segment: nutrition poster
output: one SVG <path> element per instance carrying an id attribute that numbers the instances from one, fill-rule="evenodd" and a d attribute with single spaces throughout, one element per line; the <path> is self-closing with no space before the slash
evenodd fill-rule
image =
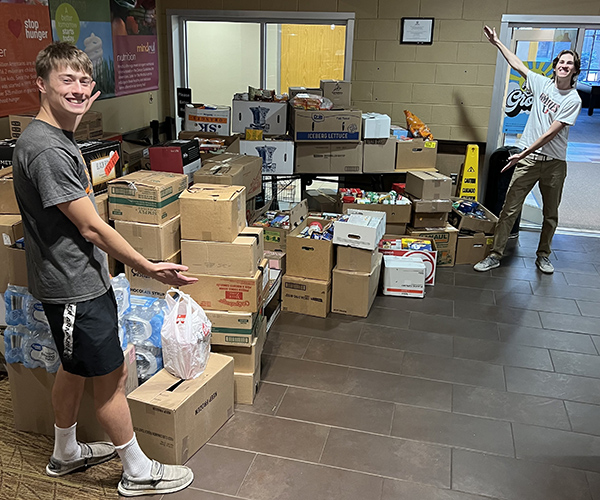
<path id="1" fill-rule="evenodd" d="M 35 5 L 9 3 L 4 0 L 0 0 L 0 116 L 38 110 L 39 106 L 38 94 L 35 84 L 35 59 L 39 51 L 48 45 L 52 41 L 50 21 L 48 8 L 43 0 L 36 0 Z"/>

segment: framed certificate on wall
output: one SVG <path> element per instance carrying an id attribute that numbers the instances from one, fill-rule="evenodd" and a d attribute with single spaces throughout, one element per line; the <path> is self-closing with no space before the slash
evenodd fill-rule
<path id="1" fill-rule="evenodd" d="M 401 25 L 400 44 L 410 44 L 431 45 L 433 42 L 433 34 L 434 18 L 401 18 Z"/>

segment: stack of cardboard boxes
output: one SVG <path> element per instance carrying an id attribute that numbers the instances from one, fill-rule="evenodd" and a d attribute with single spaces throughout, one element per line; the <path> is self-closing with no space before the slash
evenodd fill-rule
<path id="1" fill-rule="evenodd" d="M 20 213 L 14 192 L 12 174 L 12 167 L 0 169 L 0 232 L 2 239 L 0 246 L 0 279 L 0 294 L 5 291 L 9 283 L 21 286 L 27 286 L 27 270 L 24 249 L 17 247 L 17 240 L 23 239 L 23 231 Z"/>

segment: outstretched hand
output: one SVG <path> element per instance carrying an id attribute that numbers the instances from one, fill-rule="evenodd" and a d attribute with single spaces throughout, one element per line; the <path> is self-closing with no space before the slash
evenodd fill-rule
<path id="1" fill-rule="evenodd" d="M 484 25 L 484 33 L 489 42 L 493 45 L 496 46 L 498 45 L 499 41 L 495 28 L 491 28 L 486 25 L 485 27 Z"/>
<path id="2" fill-rule="evenodd" d="M 185 276 L 180 273 L 187 271 L 188 267 L 182 265 L 164 262 L 163 262 L 153 264 L 153 270 L 149 273 L 151 277 L 165 284 L 173 286 L 185 286 L 197 282 L 197 278 Z"/>
<path id="3" fill-rule="evenodd" d="M 521 160 L 520 154 L 516 154 L 511 156 L 508 158 L 508 163 L 501 169 L 501 173 L 503 173 L 507 170 L 511 168 L 515 165 Z"/>

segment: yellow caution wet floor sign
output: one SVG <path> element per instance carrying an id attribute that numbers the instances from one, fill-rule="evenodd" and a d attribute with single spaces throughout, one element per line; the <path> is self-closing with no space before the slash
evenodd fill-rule
<path id="1" fill-rule="evenodd" d="M 462 174 L 462 178 L 460 186 L 459 195 L 460 198 L 477 200 L 478 188 L 478 173 L 479 151 L 478 145 L 474 144 L 469 144 L 467 147 L 467 151 Z"/>

